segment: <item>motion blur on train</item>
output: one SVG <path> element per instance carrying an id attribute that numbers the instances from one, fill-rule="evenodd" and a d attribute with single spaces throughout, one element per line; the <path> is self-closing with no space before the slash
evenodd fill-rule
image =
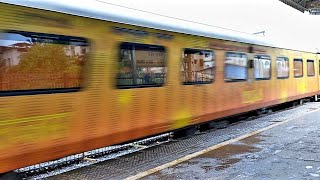
<path id="1" fill-rule="evenodd" d="M 84 6 L 59 2 L 35 0 L 0 0 L 0 175 L 22 167 L 48 161 L 102 147 L 126 142 L 141 138 L 182 129 L 226 117 L 308 97 L 317 97 L 319 93 L 319 58 L 316 53 L 289 49 L 272 44 L 258 36 L 203 25 L 130 10 L 119 12 L 115 9 L 104 9 L 96 3 Z"/>

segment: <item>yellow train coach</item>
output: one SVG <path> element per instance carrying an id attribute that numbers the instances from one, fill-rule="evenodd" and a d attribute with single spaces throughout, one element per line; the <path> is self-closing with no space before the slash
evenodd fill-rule
<path id="1" fill-rule="evenodd" d="M 0 0 L 0 174 L 19 168 L 102 147 L 174 130 L 228 116 L 319 94 L 319 61 L 316 53 L 280 48 L 252 35 L 184 21 L 176 20 L 160 16 L 107 5 L 101 3 L 80 1 L 72 6 L 62 1 L 44 0 Z"/>

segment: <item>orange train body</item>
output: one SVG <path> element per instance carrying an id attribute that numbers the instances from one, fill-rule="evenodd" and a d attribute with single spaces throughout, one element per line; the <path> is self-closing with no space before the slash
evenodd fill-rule
<path id="1" fill-rule="evenodd" d="M 7 95 L 0 91 L 0 173 L 11 171 L 15 169 L 43 162 L 105 146 L 116 144 L 185 127 L 219 118 L 319 94 L 319 63 L 317 55 L 313 53 L 278 48 L 191 35 L 88 18 L 32 8 L 0 3 L 0 29 L 61 35 L 68 36 L 82 37 L 88 40 L 90 44 L 90 49 L 83 77 L 84 81 L 83 86 L 79 91 L 59 93 L 42 93 Z M 119 45 L 124 42 L 159 45 L 165 47 L 166 73 L 165 83 L 161 87 L 129 88 L 120 89 L 115 86 L 119 59 Z M 248 68 L 247 80 L 236 82 L 225 82 L 225 60 L 226 52 L 241 52 L 247 55 L 248 59 L 253 59 L 255 55 L 262 54 L 270 56 L 271 62 L 271 78 L 264 80 L 255 80 L 253 68 Z M 208 50 L 214 52 L 214 78 L 212 83 L 191 85 L 183 85 L 181 75 L 181 64 L 183 51 L 187 48 Z M 289 77 L 284 79 L 277 78 L 276 58 L 280 56 L 289 57 Z M 160 39 L 155 36 L 138 36 L 128 33 L 115 33 L 114 27 L 147 32 L 149 34 L 164 34 L 174 38 Z M 295 57 L 303 60 L 303 77 L 295 78 L 293 69 Z M 307 59 L 314 60 L 315 76 L 307 76 Z"/>

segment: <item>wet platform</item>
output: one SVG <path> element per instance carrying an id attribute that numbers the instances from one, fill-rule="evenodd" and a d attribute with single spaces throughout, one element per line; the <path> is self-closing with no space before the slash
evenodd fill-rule
<path id="1" fill-rule="evenodd" d="M 252 179 L 316 179 L 320 177 L 320 104 L 315 102 L 306 104 L 295 108 L 267 115 L 253 120 L 240 122 L 232 125 L 224 129 L 213 130 L 206 133 L 200 133 L 190 138 L 171 142 L 112 160 L 99 163 L 55 176 L 48 179 L 122 179 L 129 178 L 133 179 L 140 177 L 147 180 L 156 179 Z M 165 164 L 211 147 L 247 134 L 252 134 L 238 141 L 232 142 L 208 152 L 156 172 L 151 170 Z M 270 126 L 275 126 L 260 132 L 259 130 Z M 142 176 L 136 176 L 142 172 L 147 173 Z"/>
<path id="2" fill-rule="evenodd" d="M 224 146 L 172 167 L 165 169 L 143 179 L 320 179 L 320 111 L 314 112 L 297 118 L 289 122 L 231 144 Z"/>

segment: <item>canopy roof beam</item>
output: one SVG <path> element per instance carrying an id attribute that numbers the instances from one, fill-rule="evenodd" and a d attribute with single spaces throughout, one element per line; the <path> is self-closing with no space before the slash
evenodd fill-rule
<path id="1" fill-rule="evenodd" d="M 308 11 L 307 7 L 306 6 L 307 1 L 310 1 L 308 0 L 279 0 L 282 2 L 302 12 Z"/>

